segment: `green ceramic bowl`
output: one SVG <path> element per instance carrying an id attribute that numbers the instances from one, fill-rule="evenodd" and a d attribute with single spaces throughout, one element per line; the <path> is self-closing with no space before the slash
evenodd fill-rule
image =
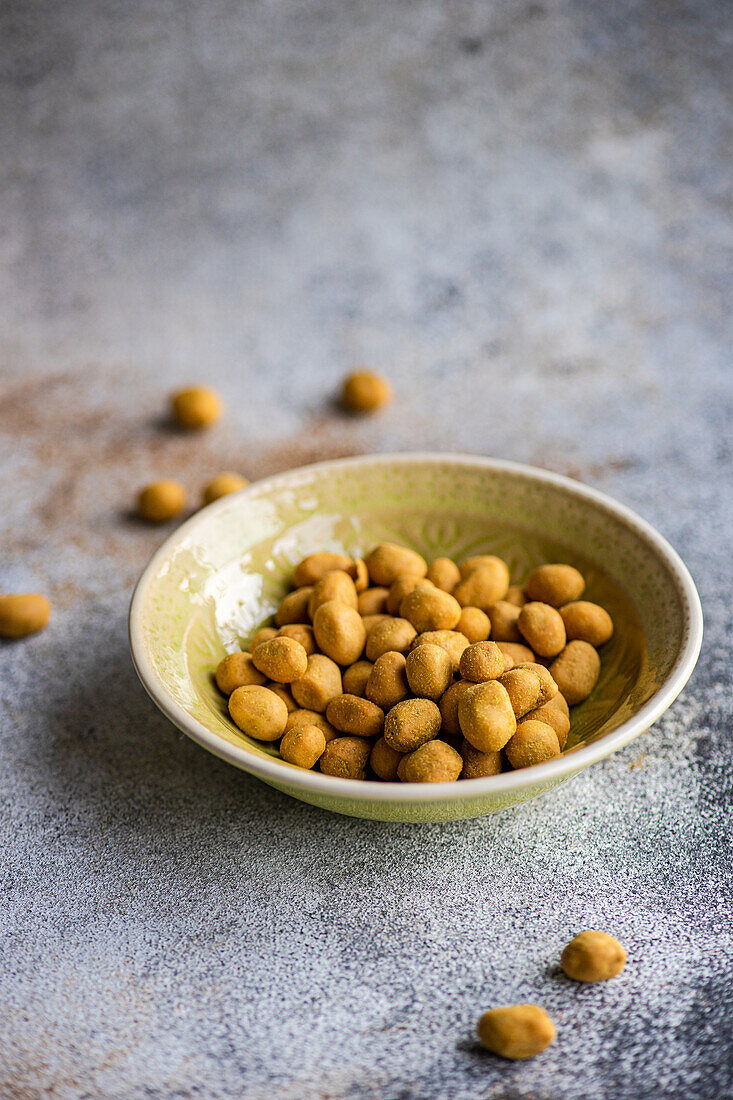
<path id="1" fill-rule="evenodd" d="M 691 675 L 703 637 L 700 601 L 688 570 L 668 543 L 636 514 L 586 486 L 542 470 L 473 456 L 405 454 L 363 457 L 316 464 L 263 480 L 200 511 L 168 538 L 141 575 L 129 611 L 131 651 L 139 675 L 151 697 L 172 722 L 203 747 L 285 793 L 322 808 L 357 817 L 409 822 L 455 820 L 488 814 L 544 793 L 644 732 L 673 701 Z M 213 672 L 224 653 L 241 648 L 274 610 L 285 591 L 292 566 L 307 553 L 328 548 L 359 555 L 383 539 L 411 545 L 429 559 L 443 554 L 455 559 L 482 552 L 498 553 L 511 565 L 513 582 L 521 582 L 541 562 L 563 561 L 575 564 L 587 577 L 586 597 L 605 605 L 617 624 L 613 639 L 603 648 L 601 679 L 591 698 L 573 711 L 569 744 L 560 758 L 532 768 L 451 784 L 412 785 L 349 781 L 298 769 L 280 760 L 277 750 L 248 738 L 235 727 L 213 682 Z"/>

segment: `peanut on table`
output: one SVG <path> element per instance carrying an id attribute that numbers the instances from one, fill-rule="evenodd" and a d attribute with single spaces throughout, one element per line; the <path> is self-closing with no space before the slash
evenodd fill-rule
<path id="1" fill-rule="evenodd" d="M 271 623 L 263 624 L 252 639 L 248 653 L 227 654 L 216 669 L 216 684 L 228 699 L 229 715 L 243 732 L 256 740 L 279 743 L 281 758 L 292 765 L 343 778 L 423 783 L 480 778 L 553 760 L 565 749 L 570 727 L 570 710 L 590 696 L 599 678 L 601 662 L 598 650 L 612 637 L 614 625 L 606 609 L 583 598 L 586 580 L 574 566 L 564 563 L 539 565 L 521 585 L 512 584 L 508 564 L 493 554 L 474 555 L 456 564 L 445 556 L 429 564 L 416 550 L 382 542 L 361 559 L 330 551 L 311 553 L 293 568 L 293 588 L 282 600 Z"/>

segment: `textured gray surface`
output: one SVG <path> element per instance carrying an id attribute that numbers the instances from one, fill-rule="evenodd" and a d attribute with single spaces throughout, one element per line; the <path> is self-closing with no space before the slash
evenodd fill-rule
<path id="1" fill-rule="evenodd" d="M 347 2 L 27 2 L 2 5 L 0 249 L 0 563 L 3 588 L 45 590 L 56 607 L 51 627 L 37 638 L 0 648 L 1 807 L 0 1094 L 5 1098 L 473 1098 L 593 1100 L 733 1096 L 730 870 L 731 542 L 733 538 L 729 276 L 731 91 L 725 3 Z M 136 486 L 152 475 L 179 474 L 194 491 L 221 466 L 257 476 L 320 457 L 390 449 L 460 449 L 543 464 L 597 485 L 639 510 L 680 549 L 700 586 L 707 623 L 702 659 L 684 695 L 648 735 L 546 798 L 497 817 L 453 826 L 398 827 L 337 818 L 293 802 L 203 753 L 158 715 L 135 680 L 126 649 L 125 618 L 131 585 L 161 536 L 128 518 Z M 481 1009 L 524 998 L 544 1003 L 559 1025 L 557 1045 L 529 1064 L 502 1064 L 474 1048 L 472 1030 Z M 630 948 L 624 976 L 602 988 L 575 988 L 556 973 L 561 945 L 584 925 L 610 929 Z M 345 424 L 327 405 L 342 370 L 361 360 L 385 369 L 399 392 L 392 410 L 367 424 Z M 226 396 L 228 419 L 202 442 L 179 438 L 159 422 L 169 387 L 208 377 Z"/>

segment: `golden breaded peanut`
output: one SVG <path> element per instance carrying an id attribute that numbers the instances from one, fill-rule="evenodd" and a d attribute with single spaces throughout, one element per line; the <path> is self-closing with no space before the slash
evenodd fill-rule
<path id="1" fill-rule="evenodd" d="M 340 669 L 336 663 L 327 656 L 318 653 L 309 656 L 306 673 L 300 680 L 292 682 L 290 689 L 295 700 L 301 708 L 316 711 L 320 713 L 325 712 L 328 703 L 333 697 L 342 694 L 342 681 Z"/>
<path id="2" fill-rule="evenodd" d="M 278 637 L 258 645 L 251 657 L 254 667 L 269 679 L 279 683 L 289 683 L 305 675 L 308 665 L 308 655 L 303 645 L 291 637 Z"/>
<path id="3" fill-rule="evenodd" d="M 326 709 L 326 718 L 334 728 L 345 734 L 362 737 L 376 737 L 381 735 L 385 720 L 384 712 L 377 706 L 368 700 L 354 695 L 344 694 L 331 700 Z"/>
<path id="4" fill-rule="evenodd" d="M 397 751 L 405 753 L 413 751 L 437 736 L 441 726 L 441 714 L 436 704 L 427 698 L 405 700 L 396 704 L 386 715 L 384 729 L 384 737 L 387 744 Z"/>
<path id="5" fill-rule="evenodd" d="M 458 680 L 449 687 L 438 703 L 441 714 L 442 722 L 441 736 L 446 737 L 462 737 L 459 719 L 458 710 L 461 697 L 473 686 L 468 680 Z"/>
<path id="6" fill-rule="evenodd" d="M 458 632 L 464 634 L 470 644 L 487 639 L 491 636 L 491 624 L 488 615 L 478 607 L 466 606 L 462 608 L 460 619 L 454 629 Z"/>
<path id="7" fill-rule="evenodd" d="M 511 663 L 508 667 L 510 668 L 517 664 L 533 662 L 535 656 L 532 650 L 528 647 L 522 644 L 512 643 L 496 642 L 505 657 L 505 663 L 508 659 Z"/>
<path id="8" fill-rule="evenodd" d="M 236 688 L 230 696 L 228 706 L 230 715 L 238 727 L 246 734 L 255 739 L 268 742 L 278 740 L 284 731 L 288 715 L 286 703 L 274 693 L 263 686 L 247 685 Z"/>
<path id="9" fill-rule="evenodd" d="M 291 711 L 288 715 L 285 730 L 286 733 L 299 727 L 305 725 L 309 725 L 316 726 L 323 733 L 326 743 L 334 739 L 339 736 L 339 732 L 328 722 L 324 714 L 311 710 L 302 708 Z"/>
<path id="10" fill-rule="evenodd" d="M 522 607 L 527 602 L 523 586 L 519 585 L 510 585 L 504 600 L 517 606 Z"/>
<path id="11" fill-rule="evenodd" d="M 405 782 L 405 767 L 407 756 L 408 754 L 399 754 L 400 758 L 397 765 L 396 774 L 397 779 L 401 782 Z"/>
<path id="12" fill-rule="evenodd" d="M 459 569 L 451 559 L 445 557 L 441 557 L 434 560 L 428 568 L 427 577 L 435 586 L 447 592 L 451 593 L 461 578 Z"/>
<path id="13" fill-rule="evenodd" d="M 351 558 L 341 553 L 324 551 L 308 555 L 295 566 L 292 577 L 293 585 L 297 588 L 305 586 L 314 586 L 326 574 L 335 570 L 348 571 L 354 564 Z"/>
<path id="14" fill-rule="evenodd" d="M 303 623 L 286 624 L 277 631 L 277 635 L 281 637 L 288 637 L 300 643 L 303 647 L 308 655 L 316 652 L 317 650 L 313 629 L 310 625 Z"/>
<path id="15" fill-rule="evenodd" d="M 415 588 L 403 597 L 400 607 L 400 616 L 411 622 L 418 633 L 441 630 L 452 631 L 460 618 L 461 608 L 452 595 L 439 589 L 432 587 L 428 588 Z"/>
<path id="16" fill-rule="evenodd" d="M 192 386 L 179 390 L 171 395 L 171 409 L 173 417 L 180 427 L 190 430 L 199 430 L 210 426 L 220 418 L 222 409 L 221 401 L 217 393 L 208 387 L 200 386 Z"/>
<path id="17" fill-rule="evenodd" d="M 464 737 L 476 748 L 483 752 L 497 751 L 504 747 L 516 730 L 516 721 L 509 696 L 504 686 L 497 679 L 474 685 L 460 697 L 458 707 L 459 724 Z"/>
<path id="18" fill-rule="evenodd" d="M 532 671 L 538 678 L 540 682 L 540 693 L 538 705 L 543 705 L 552 699 L 558 693 L 558 686 L 548 669 L 543 665 L 536 662 L 530 662 L 528 663 L 519 663 L 514 667 Z"/>
<path id="19" fill-rule="evenodd" d="M 522 636 L 536 655 L 543 657 L 554 657 L 564 648 L 566 641 L 565 628 L 559 612 L 548 604 L 536 602 L 528 602 L 520 611 L 517 621 L 518 628 Z"/>
<path id="20" fill-rule="evenodd" d="M 469 643 L 465 635 L 457 631 L 441 630 L 439 631 L 427 631 L 416 636 L 412 642 L 412 650 L 422 645 L 431 644 L 437 645 L 446 650 L 451 658 L 454 675 L 458 672 L 461 655 L 467 647 Z"/>
<path id="21" fill-rule="evenodd" d="M 308 602 L 308 616 L 312 621 L 319 607 L 328 602 L 339 602 L 355 610 L 358 606 L 358 596 L 352 578 L 344 571 L 332 571 L 320 579 L 314 587 Z"/>
<path id="22" fill-rule="evenodd" d="M 365 689 L 374 665 L 370 662 L 365 660 L 360 660 L 344 670 L 342 678 L 344 693 L 358 696 L 364 698 L 366 697 Z"/>
<path id="23" fill-rule="evenodd" d="M 44 595 L 32 593 L 24 594 L 11 594 L 0 596 L 0 636 L 11 639 L 17 639 L 28 636 L 39 631 L 45 627 L 48 622 L 51 611 L 51 604 Z"/>
<path id="24" fill-rule="evenodd" d="M 374 744 L 371 751 L 369 763 L 375 774 L 382 780 L 391 782 L 397 780 L 397 768 L 404 755 L 389 747 L 382 736 Z"/>
<path id="25" fill-rule="evenodd" d="M 148 485 L 141 490 L 138 496 L 138 512 L 141 518 L 149 522 L 158 523 L 168 522 L 180 514 L 186 503 L 186 491 L 178 482 L 168 479 L 162 479 Z"/>
<path id="26" fill-rule="evenodd" d="M 251 654 L 237 652 L 228 654 L 219 662 L 215 675 L 217 686 L 223 694 L 229 695 L 238 687 L 248 685 L 263 685 L 267 679 L 253 664 Z"/>
<path id="27" fill-rule="evenodd" d="M 357 607 L 357 609 L 362 616 L 370 616 L 376 614 L 383 614 L 387 612 L 387 602 L 390 589 L 382 587 L 370 587 L 359 593 Z"/>
<path id="28" fill-rule="evenodd" d="M 415 696 L 427 698 L 437 702 L 447 690 L 453 679 L 452 661 L 446 650 L 439 646 L 427 644 L 418 647 L 410 652 L 406 659 L 405 670 L 410 689 Z"/>
<path id="29" fill-rule="evenodd" d="M 308 611 L 308 604 L 313 591 L 313 586 L 303 586 L 286 595 L 279 605 L 275 613 L 275 622 L 278 627 L 295 623 L 308 623 L 309 618 Z"/>
<path id="30" fill-rule="evenodd" d="M 225 496 L 240 490 L 249 484 L 248 480 L 233 472 L 222 472 L 214 477 L 205 487 L 202 494 L 204 507 Z"/>
<path id="31" fill-rule="evenodd" d="M 503 674 L 505 666 L 503 654 L 496 643 L 489 641 L 481 641 L 468 646 L 463 652 L 460 659 L 459 668 L 460 675 L 466 680 L 477 683 L 496 679 Z"/>
<path id="32" fill-rule="evenodd" d="M 607 642 L 612 637 L 614 628 L 612 618 L 605 609 L 589 601 L 576 601 L 567 604 L 560 608 L 560 614 L 564 623 L 568 640 L 582 640 L 597 648 Z"/>
<path id="33" fill-rule="evenodd" d="M 322 653 L 329 657 L 340 665 L 351 665 L 361 657 L 367 637 L 362 618 L 355 609 L 336 601 L 331 601 L 321 605 L 316 611 L 313 621 L 313 625 L 316 641 Z"/>
<path id="34" fill-rule="evenodd" d="M 600 673 L 600 659 L 596 651 L 589 643 L 579 640 L 572 640 L 550 666 L 549 671 L 569 706 L 577 705 L 588 697 L 597 683 Z"/>
<path id="35" fill-rule="evenodd" d="M 462 560 L 459 565 L 460 578 L 465 579 L 478 569 L 485 568 L 495 570 L 499 573 L 507 572 L 507 588 L 509 583 L 508 568 L 503 560 L 495 555 L 485 554 L 481 555 L 473 555 Z"/>
<path id="36" fill-rule="evenodd" d="M 483 1014 L 478 1025 L 479 1038 L 483 1046 L 494 1054 L 513 1060 L 522 1060 L 533 1057 L 541 1052 L 555 1040 L 556 1031 L 551 1019 L 543 1009 L 533 1004 L 517 1004 L 517 1005 L 495 1008 Z"/>
<path id="37" fill-rule="evenodd" d="M 627 953 L 622 944 L 614 937 L 601 931 L 593 930 L 586 930 L 574 937 L 564 948 L 561 958 L 561 966 L 565 974 L 573 980 L 585 982 L 595 982 L 608 980 L 618 975 L 624 968 Z"/>
<path id="38" fill-rule="evenodd" d="M 347 411 L 356 414 L 371 414 L 390 402 L 392 398 L 392 388 L 389 382 L 381 375 L 371 371 L 363 370 L 356 370 L 347 375 L 342 384 L 341 403 Z"/>
<path id="39" fill-rule="evenodd" d="M 542 691 L 540 679 L 535 670 L 524 667 L 516 667 L 504 673 L 499 679 L 509 696 L 514 714 L 517 719 L 521 718 L 539 705 Z"/>
<path id="40" fill-rule="evenodd" d="M 489 610 L 488 615 L 491 625 L 491 638 L 497 642 L 502 641 L 521 645 L 523 640 L 517 626 L 517 622 L 521 609 L 514 604 L 504 600 L 496 602 Z"/>
<path id="41" fill-rule="evenodd" d="M 560 747 L 557 735 L 552 727 L 546 723 L 529 719 L 525 719 L 518 723 L 516 731 L 505 747 L 505 754 L 513 768 L 519 769 L 546 762 L 560 755 Z"/>
<path id="42" fill-rule="evenodd" d="M 424 744 L 407 756 L 404 768 L 404 780 L 409 783 L 442 782 L 453 782 L 459 778 L 463 765 L 463 759 L 457 751 L 445 742 L 440 740 L 433 740 Z"/>
<path id="43" fill-rule="evenodd" d="M 384 653 L 391 651 L 407 653 L 416 634 L 414 626 L 404 618 L 389 618 L 371 628 L 368 634 L 366 645 L 366 658 L 374 662 Z"/>
<path id="44" fill-rule="evenodd" d="M 526 593 L 529 600 L 547 604 L 557 608 L 572 601 L 578 600 L 585 587 L 585 580 L 578 570 L 568 564 L 547 564 L 539 567 L 530 574 L 526 586 Z"/>
<path id="45" fill-rule="evenodd" d="M 485 564 L 478 566 L 467 573 L 453 591 L 453 595 L 461 606 L 475 606 L 488 613 L 491 606 L 504 598 L 507 592 L 509 583 L 509 571 L 505 563 L 494 557 L 492 564 Z"/>
<path id="46" fill-rule="evenodd" d="M 383 613 L 376 613 L 374 614 L 362 615 L 362 619 L 368 636 L 373 627 L 384 621 L 393 619 L 391 618 L 393 617 Z"/>
<path id="47" fill-rule="evenodd" d="M 317 726 L 304 724 L 285 732 L 280 744 L 280 755 L 287 762 L 301 768 L 308 770 L 313 768 L 324 752 L 327 744 L 322 731 Z"/>
<path id="48" fill-rule="evenodd" d="M 568 707 L 562 695 L 558 692 L 552 699 L 526 714 L 526 719 L 543 722 L 552 727 L 557 735 L 561 751 L 565 748 L 570 728 L 570 723 Z"/>
<path id="49" fill-rule="evenodd" d="M 250 653 L 260 644 L 265 641 L 272 639 L 278 635 L 278 630 L 273 627 L 261 627 L 256 633 L 249 644 L 249 651 Z"/>
<path id="50" fill-rule="evenodd" d="M 279 684 L 268 680 L 264 686 L 278 696 L 285 704 L 288 711 L 288 716 L 297 709 L 297 705 L 290 692 L 283 684 Z"/>
<path id="51" fill-rule="evenodd" d="M 366 564 L 363 559 L 357 557 L 347 571 L 353 580 L 356 591 L 360 593 L 366 590 L 369 584 L 369 576 Z"/>
<path id="52" fill-rule="evenodd" d="M 417 588 L 433 589 L 435 586 L 427 578 L 414 575 L 405 575 L 397 578 L 390 587 L 386 610 L 390 614 L 394 616 L 400 616 L 400 608 L 403 598 L 410 592 Z"/>
<path id="53" fill-rule="evenodd" d="M 395 651 L 388 651 L 377 658 L 374 664 L 365 688 L 365 697 L 386 712 L 398 703 L 409 696 L 410 689 L 406 673 L 406 658 L 402 653 Z"/>
<path id="54" fill-rule="evenodd" d="M 427 573 L 427 564 L 422 556 L 416 552 L 396 544 L 384 542 L 378 545 L 369 553 L 365 559 L 372 585 L 389 587 L 399 577 L 403 575 L 414 575 L 424 577 Z"/>
<path id="55" fill-rule="evenodd" d="M 329 741 L 320 760 L 320 770 L 324 774 L 342 778 L 360 780 L 366 778 L 366 765 L 369 759 L 371 748 L 370 742 L 362 737 L 345 736 Z"/>
<path id="56" fill-rule="evenodd" d="M 482 778 L 492 776 L 500 773 L 502 769 L 502 756 L 501 751 L 481 752 L 463 737 L 460 751 L 463 763 L 460 779 Z"/>

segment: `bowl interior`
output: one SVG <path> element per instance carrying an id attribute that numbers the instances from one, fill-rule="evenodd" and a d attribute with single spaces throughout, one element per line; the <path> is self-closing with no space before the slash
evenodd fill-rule
<path id="1" fill-rule="evenodd" d="M 567 751 L 610 733 L 652 697 L 670 671 L 680 651 L 688 626 L 678 582 L 656 547 L 634 523 L 562 479 L 547 479 L 537 472 L 476 459 L 397 457 L 387 460 L 375 457 L 305 468 L 261 482 L 202 511 L 172 537 L 153 562 L 142 594 L 141 641 L 155 674 L 169 696 L 189 715 L 223 740 L 259 756 L 276 757 L 284 770 L 295 770 L 277 758 L 277 750 L 249 739 L 233 725 L 212 676 L 223 654 L 241 647 L 272 613 L 287 587 L 292 566 L 307 553 L 328 548 L 359 556 L 384 539 L 411 545 L 429 559 L 443 554 L 457 560 L 477 552 L 494 552 L 509 562 L 513 583 L 521 583 L 535 565 L 552 560 L 574 563 L 587 578 L 586 597 L 607 607 L 616 625 L 614 637 L 602 650 L 602 676 L 591 698 L 573 711 Z"/>

